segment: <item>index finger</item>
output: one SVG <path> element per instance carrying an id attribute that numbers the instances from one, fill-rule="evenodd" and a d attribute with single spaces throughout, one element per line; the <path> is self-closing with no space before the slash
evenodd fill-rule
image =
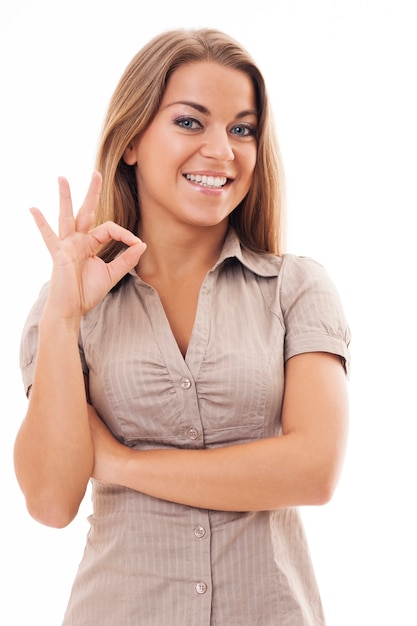
<path id="1" fill-rule="evenodd" d="M 58 234 L 60 239 L 64 239 L 73 233 L 75 228 L 70 187 L 67 179 L 63 177 L 58 177 L 59 193 L 59 204 L 60 208 L 59 213 L 59 221 Z"/>
<path id="2" fill-rule="evenodd" d="M 93 224 L 96 209 L 98 205 L 102 184 L 102 178 L 100 173 L 96 169 L 92 175 L 89 187 L 83 203 L 76 217 L 75 224 L 76 230 L 79 232 L 88 233 Z"/>

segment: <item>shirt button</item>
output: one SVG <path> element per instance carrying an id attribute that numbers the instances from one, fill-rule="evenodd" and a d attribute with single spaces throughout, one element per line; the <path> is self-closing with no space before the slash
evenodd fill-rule
<path id="1" fill-rule="evenodd" d="M 200 582 L 195 585 L 195 589 L 198 594 L 203 594 L 205 593 L 207 589 L 207 585 L 203 582 Z"/>
<path id="2" fill-rule="evenodd" d="M 196 428 L 192 427 L 190 427 L 187 432 L 187 435 L 190 439 L 195 440 L 198 438 L 198 432 Z"/>
<path id="3" fill-rule="evenodd" d="M 191 381 L 187 378 L 182 378 L 180 382 L 180 385 L 183 390 L 188 390 L 191 386 Z"/>
<path id="4" fill-rule="evenodd" d="M 202 538 L 205 536 L 206 532 L 205 528 L 200 525 L 194 529 L 194 533 L 197 538 Z"/>

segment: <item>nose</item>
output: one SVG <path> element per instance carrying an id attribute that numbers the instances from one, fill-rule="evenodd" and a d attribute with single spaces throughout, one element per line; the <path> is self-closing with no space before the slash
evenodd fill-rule
<path id="1" fill-rule="evenodd" d="M 234 152 L 232 148 L 229 135 L 226 129 L 222 128 L 217 129 L 213 128 L 204 134 L 204 140 L 201 149 L 201 153 L 203 156 L 221 161 L 229 161 L 235 158 Z"/>

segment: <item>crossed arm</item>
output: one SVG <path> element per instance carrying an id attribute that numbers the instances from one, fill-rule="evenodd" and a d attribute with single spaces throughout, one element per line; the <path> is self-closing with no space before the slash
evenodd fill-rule
<path id="1" fill-rule="evenodd" d="M 325 503 L 330 499 L 339 478 L 347 439 L 348 404 L 344 371 L 339 357 L 325 353 L 306 353 L 291 358 L 286 365 L 286 381 L 282 420 L 282 436 L 214 449 L 188 450 L 157 450 L 137 451 L 120 444 L 107 429 L 93 408 L 88 409 L 94 449 L 93 477 L 101 481 L 122 485 L 156 497 L 198 507 L 223 510 L 269 510 L 283 507 Z"/>
<path id="2" fill-rule="evenodd" d="M 62 397 L 52 389 L 48 391 L 37 384 L 33 389 L 33 415 L 30 410 L 17 439 L 15 452 L 17 476 L 25 494 L 29 511 L 35 519 L 50 526 L 63 527 L 75 517 L 91 476 L 100 481 L 122 485 L 155 497 L 197 507 L 230 511 L 269 510 L 290 506 L 322 504 L 330 499 L 337 484 L 343 461 L 348 431 L 348 403 L 345 374 L 339 357 L 325 353 L 306 353 L 291 358 L 286 364 L 286 382 L 282 418 L 282 435 L 253 442 L 212 449 L 190 450 L 175 449 L 137 451 L 125 446 L 116 440 L 80 391 L 83 387 L 76 384 L 77 372 L 68 377 L 68 395 Z M 36 413 L 37 394 L 47 396 L 57 416 Z M 45 420 L 43 429 L 39 427 L 39 419 Z"/>

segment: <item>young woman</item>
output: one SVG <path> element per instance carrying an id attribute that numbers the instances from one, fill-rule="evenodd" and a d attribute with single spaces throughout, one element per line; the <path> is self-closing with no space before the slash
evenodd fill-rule
<path id="1" fill-rule="evenodd" d="M 52 275 L 28 317 L 22 338 L 21 363 L 30 405 L 14 445 L 16 473 L 31 515 L 44 524 L 61 528 L 73 520 L 91 478 L 94 509 L 85 552 L 78 571 L 63 624 L 67 626 L 297 626 L 325 624 L 322 607 L 297 507 L 328 502 L 336 486 L 343 461 L 347 429 L 348 329 L 337 292 L 322 266 L 313 260 L 284 253 L 282 246 L 282 174 L 263 77 L 246 51 L 235 40 L 216 30 L 163 32 L 141 50 L 126 69 L 109 105 L 95 171 L 82 207 L 74 218 L 68 182 L 60 178 L 59 234 L 55 234 L 38 209 L 31 210 L 53 260 Z"/>

